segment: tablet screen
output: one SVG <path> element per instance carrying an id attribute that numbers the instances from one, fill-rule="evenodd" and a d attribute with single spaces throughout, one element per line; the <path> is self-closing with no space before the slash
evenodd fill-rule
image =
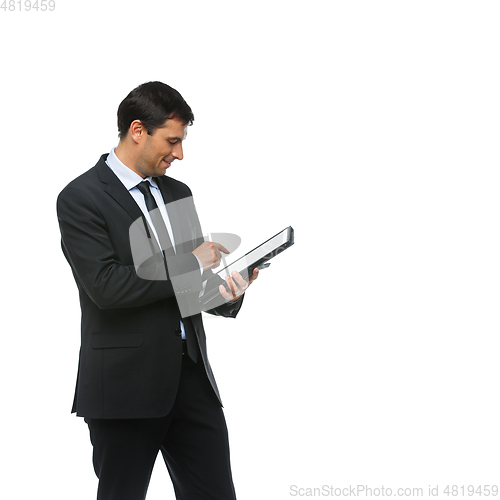
<path id="1" fill-rule="evenodd" d="M 269 254 L 277 250 L 288 242 L 289 234 L 289 227 L 268 240 L 228 266 L 217 272 L 222 277 L 234 271 L 241 272 L 247 268 L 260 260 Z"/>

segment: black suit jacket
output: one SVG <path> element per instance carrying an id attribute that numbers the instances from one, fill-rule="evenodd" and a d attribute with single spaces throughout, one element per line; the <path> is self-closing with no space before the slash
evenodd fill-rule
<path id="1" fill-rule="evenodd" d="M 127 190 L 105 162 L 107 155 L 103 155 L 94 167 L 68 184 L 58 196 L 57 210 L 62 239 L 62 249 L 70 265 L 78 287 L 82 314 L 80 359 L 73 408 L 78 415 L 93 418 L 153 418 L 166 415 L 171 409 L 176 395 L 182 362 L 181 317 L 172 281 L 166 278 L 155 280 L 140 278 L 134 265 L 129 238 L 129 230 L 133 222 L 143 216 L 141 210 Z M 194 270 L 199 269 L 198 262 L 191 251 L 204 241 L 193 204 L 191 216 L 187 219 L 180 214 L 180 227 L 197 236 L 183 243 L 182 249 L 167 267 Z M 183 319 L 187 334 L 196 335 L 207 374 L 216 395 L 220 398 L 207 356 L 205 334 L 200 313 Z M 166 202 L 191 197 L 191 192 L 185 184 L 165 176 L 155 178 Z M 209 312 L 228 317 L 235 317 L 241 305 L 241 300 L 235 304 L 224 304 Z M 198 282 L 191 282 L 184 291 L 196 293 L 201 289 L 201 276 Z M 164 265 L 158 260 L 151 265 Z"/>

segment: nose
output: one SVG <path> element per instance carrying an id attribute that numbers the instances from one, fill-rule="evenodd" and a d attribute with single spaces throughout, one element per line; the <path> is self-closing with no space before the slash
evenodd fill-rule
<path id="1" fill-rule="evenodd" d="M 172 155 L 179 160 L 182 160 L 183 158 L 183 153 L 182 142 L 180 141 L 176 143 L 172 152 Z"/>

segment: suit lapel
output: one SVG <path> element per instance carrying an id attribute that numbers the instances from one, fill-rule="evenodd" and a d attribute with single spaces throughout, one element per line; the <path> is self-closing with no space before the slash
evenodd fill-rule
<path id="1" fill-rule="evenodd" d="M 160 177 L 156 177 L 155 179 L 162 195 L 165 204 L 169 204 L 179 197 L 174 198 L 174 194 L 171 189 L 168 185 L 168 179 L 165 175 Z"/>
<path id="2" fill-rule="evenodd" d="M 128 213 L 133 222 L 144 215 L 133 198 L 123 184 L 105 162 L 107 154 L 102 156 L 96 166 L 98 175 L 103 185 L 103 189 Z"/>
<path id="3" fill-rule="evenodd" d="M 178 210 L 178 204 L 173 202 L 180 200 L 178 194 L 172 191 L 168 185 L 168 177 L 158 177 L 156 180 L 165 203 L 167 212 L 172 229 L 176 252 L 177 254 L 184 253 L 184 245 L 185 238 L 183 237 L 181 217 Z"/>

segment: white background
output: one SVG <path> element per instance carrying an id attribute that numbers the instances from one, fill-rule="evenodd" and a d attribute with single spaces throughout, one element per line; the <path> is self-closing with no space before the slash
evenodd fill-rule
<path id="1" fill-rule="evenodd" d="M 185 160 L 175 163 L 170 174 L 191 186 L 205 231 L 233 232 L 242 236 L 242 248 L 248 249 L 292 224 L 297 243 L 274 261 L 251 288 L 237 320 L 206 319 L 211 360 L 223 398 L 230 435 L 234 478 L 239 500 L 278 500 L 290 498 L 292 485 L 302 488 L 324 486 L 418 487 L 500 483 L 499 332 L 499 258 L 500 6 L 494 1 L 159 1 L 57 1 L 53 12 L 0 11 L 1 68 L 0 119 L 3 229 L 2 246 L 1 452 L 4 457 L 1 498 L 95 499 L 96 486 L 86 425 L 70 413 L 79 350 L 79 309 L 76 287 L 60 248 L 55 202 L 59 190 L 117 144 L 116 107 L 132 88 L 148 80 L 162 80 L 180 91 L 196 115 L 184 147 Z M 158 459 L 147 500 L 175 498 L 164 464 Z"/>

